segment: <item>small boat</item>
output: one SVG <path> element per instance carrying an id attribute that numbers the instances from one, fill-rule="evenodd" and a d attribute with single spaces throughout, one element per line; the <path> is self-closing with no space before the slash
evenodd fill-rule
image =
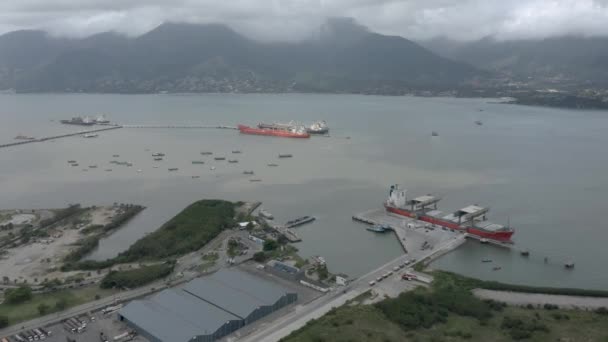
<path id="1" fill-rule="evenodd" d="M 329 129 L 326 122 L 324 121 L 317 121 L 310 125 L 311 126 L 306 127 L 306 131 L 310 134 L 328 134 L 329 130 Z"/>
<path id="2" fill-rule="evenodd" d="M 68 160 L 67 162 L 71 164 L 76 163 L 76 161 L 74 160 Z"/>
<path id="3" fill-rule="evenodd" d="M 79 166 L 79 164 L 77 163 L 72 163 L 71 166 L 76 167 L 74 166 Z"/>
<path id="4" fill-rule="evenodd" d="M 259 179 L 251 179 L 248 181 L 253 182 L 260 182 L 263 180 Z"/>
<path id="5" fill-rule="evenodd" d="M 475 121 L 474 123 L 479 126 L 483 125 L 483 122 L 479 120 Z"/>
<path id="6" fill-rule="evenodd" d="M 125 165 L 128 167 L 132 167 L 134 165 L 131 163 L 127 162 Z"/>
<path id="7" fill-rule="evenodd" d="M 143 170 L 141 169 L 137 169 L 138 174 L 139 173 L 143 172 Z"/>
<path id="8" fill-rule="evenodd" d="M 262 208 L 259 211 L 260 216 L 267 219 L 272 220 L 274 219 L 274 217 L 271 213 L 266 210 Z"/>
<path id="9" fill-rule="evenodd" d="M 212 152 L 202 152 L 199 154 L 204 155 L 211 155 L 214 153 Z"/>
<path id="10" fill-rule="evenodd" d="M 384 233 L 393 229 L 389 226 L 387 225 L 377 224 L 375 225 L 366 227 L 366 230 L 378 233 Z"/>
<path id="11" fill-rule="evenodd" d="M 228 163 L 238 163 L 238 160 L 234 159 L 230 159 L 229 158 Z"/>
<path id="12" fill-rule="evenodd" d="M 161 157 L 156 157 L 152 159 L 154 159 L 154 161 L 161 161 L 164 159 Z"/>
<path id="13" fill-rule="evenodd" d="M 218 161 L 222 161 L 226 159 L 225 157 L 215 157 L 214 160 Z"/>
<path id="14" fill-rule="evenodd" d="M 290 158 L 294 156 L 291 154 L 279 154 L 278 157 L 281 158 Z"/>
<path id="15" fill-rule="evenodd" d="M 267 166 L 272 167 L 276 167 L 279 165 L 274 163 L 270 163 L 268 164 L 267 165 Z"/>
<path id="16" fill-rule="evenodd" d="M 530 254 L 529 250 L 523 250 L 519 253 L 523 256 L 527 256 L 526 257 L 530 255 Z"/>
<path id="17" fill-rule="evenodd" d="M 168 171 L 176 171 L 179 169 L 177 168 L 168 168 Z"/>
<path id="18" fill-rule="evenodd" d="M 106 172 L 110 172 L 113 170 L 111 169 L 105 169 Z"/>
<path id="19" fill-rule="evenodd" d="M 99 167 L 96 165 L 89 165 L 89 168 L 93 169 Z"/>
<path id="20" fill-rule="evenodd" d="M 192 176 L 193 179 L 197 179 L 201 177 L 199 176 Z"/>
<path id="21" fill-rule="evenodd" d="M 160 153 L 156 152 L 158 153 L 152 153 L 152 156 L 155 157 L 164 157 L 165 155 L 164 153 Z"/>
<path id="22" fill-rule="evenodd" d="M 432 131 L 431 136 L 436 137 L 440 135 L 435 131 Z"/>
<path id="23" fill-rule="evenodd" d="M 204 164 L 204 161 L 200 161 L 196 160 L 191 162 L 193 163 L 191 164 Z"/>
<path id="24" fill-rule="evenodd" d="M 18 140 L 35 140 L 36 138 L 31 136 L 21 135 L 22 134 L 18 135 L 13 139 Z"/>
<path id="25" fill-rule="evenodd" d="M 232 153 L 234 154 L 238 154 L 243 153 L 239 150 L 233 150 Z"/>
<path id="26" fill-rule="evenodd" d="M 493 269 L 491 270 L 496 271 L 503 269 L 499 266 L 495 266 L 497 267 L 493 267 Z"/>
<path id="27" fill-rule="evenodd" d="M 480 243 L 485 244 L 487 244 L 489 242 L 488 239 L 485 238 L 481 238 L 480 241 Z"/>
<path id="28" fill-rule="evenodd" d="M 243 174 L 248 175 L 253 175 L 254 173 L 254 171 L 243 171 Z"/>
<path id="29" fill-rule="evenodd" d="M 565 268 L 568 269 L 573 269 L 575 265 L 574 262 L 570 261 L 568 263 L 567 261 L 564 265 Z"/>
<path id="30" fill-rule="evenodd" d="M 159 166 L 155 166 L 157 165 L 154 166 L 152 167 L 156 169 L 159 168 Z"/>
<path id="31" fill-rule="evenodd" d="M 94 138 L 98 137 L 98 134 L 90 133 L 88 134 L 84 134 L 83 137 L 86 138 Z"/>
<path id="32" fill-rule="evenodd" d="M 487 263 L 492 262 L 492 259 L 484 258 L 486 259 L 482 259 L 483 264 L 484 263 Z"/>
<path id="33" fill-rule="evenodd" d="M 116 154 L 114 154 L 113 157 L 116 158 L 120 157 L 120 155 Z"/>
<path id="34" fill-rule="evenodd" d="M 304 216 L 302 217 L 301 217 L 291 221 L 288 221 L 285 225 L 285 227 L 290 228 L 302 225 L 307 223 L 312 222 L 316 220 L 316 218 L 311 216 Z"/>
<path id="35" fill-rule="evenodd" d="M 209 169 L 213 171 L 214 170 L 216 170 L 216 168 L 217 167 L 213 166 Z"/>
<path id="36" fill-rule="evenodd" d="M 82 169 L 83 172 L 87 172 L 89 170 L 87 169 Z"/>

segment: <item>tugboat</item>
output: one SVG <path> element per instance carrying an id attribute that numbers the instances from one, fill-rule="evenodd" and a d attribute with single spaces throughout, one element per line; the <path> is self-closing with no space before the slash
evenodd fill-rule
<path id="1" fill-rule="evenodd" d="M 567 269 L 573 269 L 575 265 L 574 262 L 570 261 L 569 261 L 565 263 L 564 266 Z"/>
<path id="2" fill-rule="evenodd" d="M 228 163 L 238 163 L 238 160 L 234 159 L 230 159 L 229 158 Z"/>
<path id="3" fill-rule="evenodd" d="M 486 259 L 482 259 L 483 264 L 484 263 L 487 263 L 492 262 L 492 259 L 484 258 Z"/>
<path id="4" fill-rule="evenodd" d="M 110 123 L 110 121 L 106 119 L 104 115 L 101 115 L 96 118 L 95 123 L 100 124 L 106 124 Z"/>
<path id="5" fill-rule="evenodd" d="M 497 271 L 503 269 L 499 266 L 495 266 L 497 267 L 493 267 L 493 271 Z"/>
<path id="6" fill-rule="evenodd" d="M 248 175 L 253 175 L 254 173 L 254 171 L 243 171 L 243 174 Z"/>
<path id="7" fill-rule="evenodd" d="M 310 125 L 311 126 L 306 127 L 306 131 L 310 134 L 328 134 L 329 130 L 329 129 L 326 122 L 324 121 L 317 121 Z"/>
<path id="8" fill-rule="evenodd" d="M 378 233 L 384 233 L 393 229 L 389 226 L 388 225 L 376 224 L 377 225 L 370 226 L 366 228 L 366 230 Z"/>
<path id="9" fill-rule="evenodd" d="M 530 254 L 529 250 L 522 250 L 520 253 L 521 255 L 526 257 L 530 255 Z"/>

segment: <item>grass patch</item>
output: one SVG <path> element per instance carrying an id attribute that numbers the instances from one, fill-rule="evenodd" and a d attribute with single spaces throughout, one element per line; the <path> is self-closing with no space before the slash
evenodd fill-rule
<path id="1" fill-rule="evenodd" d="M 145 285 L 167 276 L 173 271 L 175 264 L 170 262 L 148 266 L 143 266 L 139 268 L 125 271 L 112 271 L 101 280 L 100 287 L 103 288 L 124 288 L 129 289 Z"/>
<path id="2" fill-rule="evenodd" d="M 15 324 L 27 320 L 39 317 L 38 307 L 42 304 L 46 305 L 50 308 L 48 313 L 60 311 L 58 307 L 57 303 L 62 302 L 66 304 L 65 309 L 95 300 L 97 295 L 101 298 L 116 294 L 117 290 L 107 290 L 101 289 L 96 286 L 89 286 L 76 289 L 63 290 L 51 293 L 39 294 L 34 294 L 31 299 L 26 302 L 18 304 L 0 304 L 0 316 L 5 314 L 9 319 L 9 324 Z"/>
<path id="3" fill-rule="evenodd" d="M 285 338 L 284 342 L 303 341 L 460 341 L 484 342 L 489 341 L 504 342 L 517 340 L 534 341 L 608 341 L 608 316 L 601 311 L 595 312 L 589 311 L 511 307 L 496 302 L 479 300 L 471 295 L 470 290 L 476 283 L 466 278 L 454 277 L 448 273 L 443 273 L 439 277 L 435 273 L 435 281 L 431 289 L 421 288 L 401 294 L 398 298 L 384 300 L 374 305 L 346 305 L 333 310 L 321 318 L 310 322 L 304 327 Z"/>

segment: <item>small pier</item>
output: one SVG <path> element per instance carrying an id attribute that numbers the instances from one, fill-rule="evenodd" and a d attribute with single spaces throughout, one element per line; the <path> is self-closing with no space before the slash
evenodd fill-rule
<path id="1" fill-rule="evenodd" d="M 4 144 L 0 144 L 0 148 L 6 148 L 15 146 L 20 145 L 47 141 L 62 138 L 81 135 L 86 134 L 94 133 L 111 130 L 122 128 L 122 126 L 113 126 L 83 131 L 53 136 L 39 138 L 33 139 Z"/>
<path id="2" fill-rule="evenodd" d="M 275 226 L 271 226 L 276 232 L 286 237 L 289 242 L 298 242 L 302 241 L 300 237 L 290 228 L 283 226 L 277 225 L 273 225 Z"/>

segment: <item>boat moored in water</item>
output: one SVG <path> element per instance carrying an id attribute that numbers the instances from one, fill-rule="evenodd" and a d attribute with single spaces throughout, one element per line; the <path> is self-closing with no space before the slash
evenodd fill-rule
<path id="1" fill-rule="evenodd" d="M 486 215 L 490 209 L 475 205 L 471 205 L 446 215 L 437 209 L 437 204 L 442 198 L 429 195 L 420 196 L 410 200 L 406 199 L 406 191 L 399 188 L 399 185 L 391 185 L 389 192 L 389 197 L 384 204 L 386 210 L 391 213 L 398 215 L 416 219 L 425 222 L 469 234 L 481 239 L 486 239 L 501 242 L 511 243 L 511 237 L 515 232 L 511 227 L 486 221 Z"/>
<path id="2" fill-rule="evenodd" d="M 326 122 L 324 121 L 317 121 L 312 124 L 311 125 L 306 127 L 306 131 L 310 134 L 328 134 L 329 132 L 329 127 L 328 127 Z"/>
<path id="3" fill-rule="evenodd" d="M 241 134 L 247 134 L 256 135 L 271 136 L 281 137 L 296 138 L 309 138 L 310 134 L 306 131 L 304 127 L 290 124 L 268 124 L 260 123 L 257 128 L 244 125 L 239 125 L 237 126 Z"/>

